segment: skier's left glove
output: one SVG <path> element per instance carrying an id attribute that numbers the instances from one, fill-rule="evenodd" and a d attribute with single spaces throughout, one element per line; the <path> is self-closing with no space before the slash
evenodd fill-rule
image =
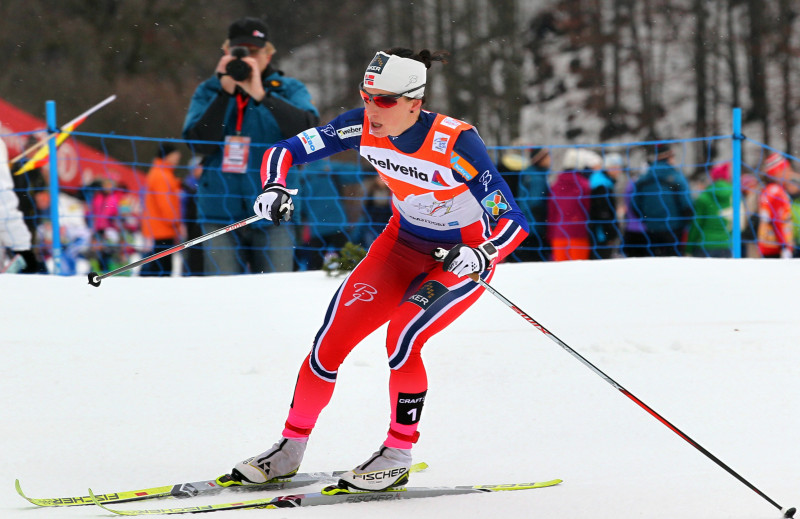
<path id="1" fill-rule="evenodd" d="M 278 226 L 282 220 L 288 222 L 291 218 L 294 211 L 294 207 L 291 195 L 297 194 L 297 189 L 288 189 L 283 185 L 276 183 L 270 183 L 265 186 L 264 190 L 256 199 L 253 207 L 255 214 L 263 217 L 273 222 L 274 226 Z"/>
<path id="2" fill-rule="evenodd" d="M 439 247 L 433 252 L 433 256 L 438 260 L 443 262 L 443 270 L 453 273 L 459 277 L 463 277 L 472 274 L 479 274 L 489 268 L 492 262 L 497 258 L 498 252 L 496 247 L 490 242 L 486 242 L 474 248 L 464 244 L 457 245 L 448 251 Z"/>

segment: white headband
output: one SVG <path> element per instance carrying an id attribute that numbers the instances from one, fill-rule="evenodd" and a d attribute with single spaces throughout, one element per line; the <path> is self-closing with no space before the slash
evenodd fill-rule
<path id="1" fill-rule="evenodd" d="M 418 100 L 424 96 L 424 88 L 426 81 L 426 67 L 424 63 L 412 59 L 400 57 L 396 55 L 389 55 L 383 52 L 378 52 L 367 68 L 364 77 L 364 86 L 404 95 Z"/>

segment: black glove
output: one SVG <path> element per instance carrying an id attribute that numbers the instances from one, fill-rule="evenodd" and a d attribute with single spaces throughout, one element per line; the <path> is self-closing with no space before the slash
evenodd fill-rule
<path id="1" fill-rule="evenodd" d="M 433 253 L 434 257 L 443 262 L 443 269 L 453 273 L 459 277 L 467 276 L 471 274 L 480 273 L 484 271 L 490 267 L 491 263 L 497 256 L 498 252 L 495 246 L 490 242 L 486 242 L 475 248 L 462 244 L 457 245 L 448 251 L 439 247 Z"/>
<path id="2" fill-rule="evenodd" d="M 283 185 L 276 183 L 270 183 L 265 186 L 264 190 L 256 199 L 253 207 L 255 214 L 263 217 L 273 222 L 275 226 L 279 225 L 281 220 L 289 222 L 293 214 L 294 207 L 291 195 L 297 194 L 297 189 L 288 189 Z"/>

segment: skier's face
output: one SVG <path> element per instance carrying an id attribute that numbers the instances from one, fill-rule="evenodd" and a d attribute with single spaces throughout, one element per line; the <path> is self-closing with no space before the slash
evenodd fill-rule
<path id="1" fill-rule="evenodd" d="M 361 94 L 364 102 L 367 119 L 369 123 L 369 131 L 371 135 L 380 138 L 390 136 L 398 136 L 412 126 L 417 120 L 422 102 L 418 99 L 411 99 L 403 96 L 397 97 L 394 93 L 383 90 L 362 87 Z"/>

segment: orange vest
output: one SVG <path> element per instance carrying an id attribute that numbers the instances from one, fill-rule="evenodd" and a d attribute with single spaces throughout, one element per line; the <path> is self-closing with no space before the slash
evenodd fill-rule
<path id="1" fill-rule="evenodd" d="M 478 175 L 474 168 L 452 151 L 459 133 L 473 128 L 469 124 L 442 114 L 438 114 L 421 147 L 409 155 L 396 148 L 388 137 L 378 138 L 369 133 L 369 122 L 365 114 L 360 146 L 360 154 L 371 163 L 392 193 L 393 204 L 399 215 L 413 225 L 436 230 L 447 230 L 462 229 L 481 221 L 484 213 L 480 204 L 470 192 L 464 182 Z M 456 173 L 463 178 L 457 180 Z"/>

